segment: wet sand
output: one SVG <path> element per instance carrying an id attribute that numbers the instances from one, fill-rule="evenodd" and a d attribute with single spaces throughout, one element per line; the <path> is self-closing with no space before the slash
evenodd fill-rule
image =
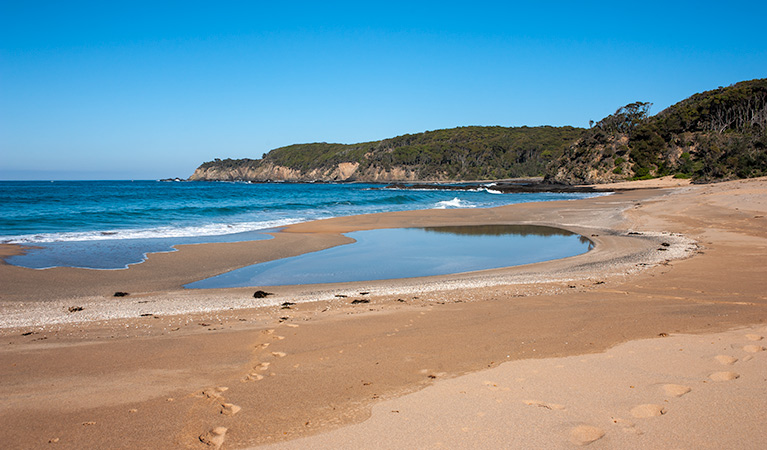
<path id="1" fill-rule="evenodd" d="M 767 319 L 767 179 L 632 190 L 586 200 L 517 205 L 485 210 L 431 210 L 340 218 L 291 226 L 264 242 L 183 246 L 178 252 L 150 255 L 147 262 L 118 272 L 71 269 L 31 270 L 0 264 L 0 378 L 0 440 L 15 448 L 217 448 L 244 448 L 269 443 L 314 448 L 355 448 L 548 446 L 641 447 L 669 441 L 683 448 L 728 446 L 732 441 L 751 449 L 763 442 L 767 392 L 763 379 L 765 358 L 762 323 Z M 338 233 L 365 229 L 443 225 L 530 224 L 556 226 L 587 236 L 597 244 L 593 251 L 577 257 L 513 268 L 420 279 L 266 288 L 275 295 L 254 300 L 253 289 L 182 290 L 183 284 L 246 265 L 350 242 Z M 668 347 L 676 339 L 717 340 L 729 348 L 710 348 L 685 341 L 681 352 L 698 351 L 699 366 L 682 361 L 677 369 L 657 368 L 651 375 L 641 372 L 676 361 Z M 545 372 L 576 364 L 582 356 L 598 365 L 599 376 L 568 369 L 574 375 L 553 386 Z M 506 417 L 497 409 L 479 409 L 483 401 L 511 406 Z M 747 403 L 748 417 L 734 413 L 747 397 L 763 401 Z M 710 418 L 716 419 L 718 433 L 708 432 Z M 603 384 L 607 401 L 594 400 Z M 115 291 L 129 292 L 127 297 L 112 297 Z M 468 400 L 477 411 L 460 405 Z M 19 251 L 6 245 L 0 252 Z M 355 432 L 368 440 L 354 441 Z"/>

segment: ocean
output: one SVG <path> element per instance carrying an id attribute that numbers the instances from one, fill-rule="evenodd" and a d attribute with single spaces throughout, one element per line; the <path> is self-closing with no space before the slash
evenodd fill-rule
<path id="1" fill-rule="evenodd" d="M 492 182 L 472 190 L 423 189 L 419 190 L 388 188 L 377 184 L 274 183 L 125 181 L 0 181 L 0 242 L 30 246 L 26 254 L 7 258 L 8 263 L 37 269 L 61 266 L 101 269 L 121 269 L 144 260 L 147 253 L 173 251 L 173 245 L 215 242 L 230 242 L 271 238 L 262 231 L 296 223 L 340 216 L 418 209 L 486 208 L 516 203 L 583 198 L 595 195 L 586 193 L 526 193 L 504 194 L 494 191 Z"/>

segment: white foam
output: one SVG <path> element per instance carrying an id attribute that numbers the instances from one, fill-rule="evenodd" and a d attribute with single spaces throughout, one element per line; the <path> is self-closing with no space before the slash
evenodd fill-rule
<path id="1" fill-rule="evenodd" d="M 178 227 L 160 227 L 144 229 L 106 230 L 82 232 L 69 232 L 11 236 L 3 238 L 0 243 L 13 244 L 26 244 L 73 241 L 90 241 L 124 239 L 137 239 L 208 236 L 216 236 L 232 234 L 275 228 L 305 221 L 305 219 L 294 218 L 290 219 L 250 222 L 232 223 L 215 223 L 198 226 Z"/>
<path id="2" fill-rule="evenodd" d="M 437 202 L 433 209 L 461 208 L 475 208 L 477 205 L 467 201 L 460 199 L 456 197 L 451 200 Z"/>

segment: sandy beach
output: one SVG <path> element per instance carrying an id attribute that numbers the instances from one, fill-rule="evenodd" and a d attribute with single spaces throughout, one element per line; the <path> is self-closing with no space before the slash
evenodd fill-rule
<path id="1" fill-rule="evenodd" d="M 521 204 L 489 209 L 411 211 L 337 218 L 288 226 L 265 241 L 180 246 L 178 252 L 151 254 L 147 261 L 124 270 L 28 269 L 0 263 L 0 439 L 6 448 L 573 448 L 761 448 L 767 439 L 767 276 L 767 178 L 701 185 L 670 179 L 616 185 L 614 194 L 582 200 Z M 381 228 L 487 224 L 523 224 L 555 226 L 586 236 L 596 245 L 592 251 L 575 257 L 517 267 L 435 277 L 319 285 L 200 290 L 184 290 L 182 285 L 247 265 L 350 243 L 344 232 Z M 24 250 L 18 246 L 0 245 L 2 257 Z M 265 298 L 253 298 L 256 288 L 273 293 Z"/>

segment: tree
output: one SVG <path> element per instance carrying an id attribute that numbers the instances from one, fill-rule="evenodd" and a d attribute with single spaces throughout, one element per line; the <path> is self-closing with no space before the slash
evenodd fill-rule
<path id="1" fill-rule="evenodd" d="M 624 129 L 620 131 L 627 133 L 630 138 L 632 133 L 648 116 L 652 103 L 646 102 L 634 102 L 619 109 L 615 114 L 623 118 L 623 120 L 621 124 Z"/>
<path id="2" fill-rule="evenodd" d="M 634 131 L 648 116 L 652 103 L 646 102 L 634 102 L 619 108 L 614 114 L 606 117 L 595 125 L 607 133 L 616 133 L 625 134 L 630 138 Z"/>

